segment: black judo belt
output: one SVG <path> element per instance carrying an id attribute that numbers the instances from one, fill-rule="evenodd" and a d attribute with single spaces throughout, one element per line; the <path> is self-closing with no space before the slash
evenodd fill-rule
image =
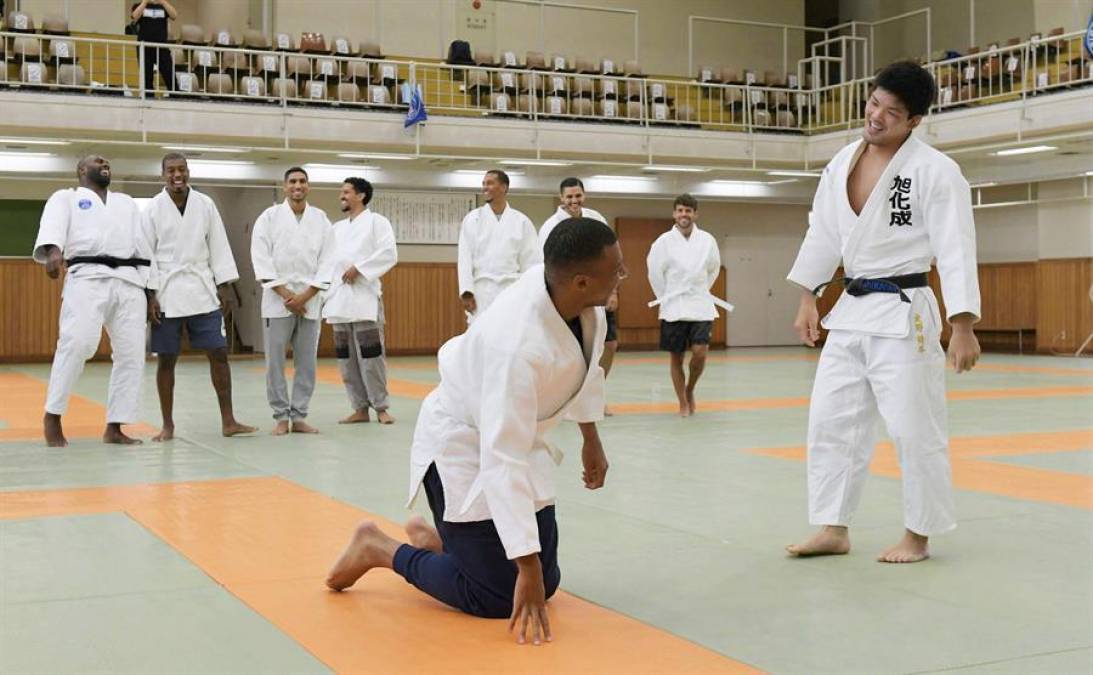
<path id="1" fill-rule="evenodd" d="M 121 258 L 103 255 L 101 256 L 75 256 L 66 261 L 67 266 L 72 266 L 78 264 L 98 264 L 107 266 L 114 269 L 121 267 L 135 267 L 150 266 L 150 260 L 141 258 Z"/>
<path id="2" fill-rule="evenodd" d="M 908 289 L 928 287 L 928 273 L 917 273 L 874 279 L 860 278 L 847 278 L 837 279 L 820 285 L 813 289 L 813 294 L 818 295 L 829 284 L 841 282 L 845 284 L 846 292 L 853 296 L 861 296 L 876 293 L 885 293 L 898 294 L 902 302 L 910 303 L 910 299 L 903 291 Z"/>

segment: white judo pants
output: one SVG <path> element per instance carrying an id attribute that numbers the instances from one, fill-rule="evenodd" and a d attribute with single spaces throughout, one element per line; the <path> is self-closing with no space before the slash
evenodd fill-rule
<path id="1" fill-rule="evenodd" d="M 138 422 L 145 355 L 145 328 L 147 317 L 147 302 L 144 289 L 117 278 L 69 278 L 65 280 L 59 326 L 59 337 L 51 369 L 45 411 L 52 414 L 64 415 L 74 386 L 84 368 L 85 362 L 96 353 L 104 326 L 110 338 L 112 365 L 107 402 L 107 423 L 131 424 Z"/>
<path id="2" fill-rule="evenodd" d="M 476 303 L 476 312 L 473 314 L 465 312 L 467 319 L 468 326 L 489 307 L 498 296 L 503 291 L 517 280 L 518 277 L 510 280 L 500 281 L 488 279 L 479 279 L 474 281 L 473 291 Z"/>
<path id="3" fill-rule="evenodd" d="M 820 358 L 810 405 L 808 439 L 808 481 L 810 522 L 815 525 L 849 526 L 860 499 L 877 439 L 878 421 L 883 420 L 898 455 L 902 475 L 904 524 L 908 530 L 927 537 L 956 528 L 948 444 L 945 380 L 945 355 L 939 341 L 939 319 L 925 306 L 913 316 L 911 333 L 905 338 L 889 338 L 842 330 L 830 330 Z"/>

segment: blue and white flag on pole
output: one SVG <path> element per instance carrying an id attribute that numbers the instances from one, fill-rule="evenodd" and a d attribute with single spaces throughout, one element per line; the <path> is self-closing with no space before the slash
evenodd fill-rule
<path id="1" fill-rule="evenodd" d="M 408 103 L 409 107 L 404 122 L 404 128 L 409 128 L 428 119 L 422 92 L 420 85 L 413 87 L 407 82 L 402 83 L 402 96 L 403 102 Z"/>

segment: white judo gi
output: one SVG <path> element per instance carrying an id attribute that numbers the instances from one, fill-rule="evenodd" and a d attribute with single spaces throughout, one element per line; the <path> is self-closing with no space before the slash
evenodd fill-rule
<path id="1" fill-rule="evenodd" d="M 541 249 L 538 244 L 535 228 L 525 214 L 507 205 L 499 218 L 488 203 L 469 212 L 461 225 L 458 248 L 458 278 L 460 295 L 467 292 L 474 293 L 477 309 L 474 316 L 468 316 L 468 324 L 485 311 L 502 290 L 516 281 L 526 270 L 542 261 Z"/>
<path id="2" fill-rule="evenodd" d="M 546 241 L 553 229 L 561 222 L 572 217 L 563 207 L 559 206 L 556 212 L 547 219 L 538 231 L 538 243 L 540 251 L 544 250 Z M 608 225 L 606 218 L 599 212 L 589 208 L 582 207 L 581 217 L 594 219 Z"/>
<path id="3" fill-rule="evenodd" d="M 64 415 L 74 385 L 89 358 L 96 352 L 104 326 L 110 338 L 113 363 L 109 385 L 106 423 L 130 424 L 139 421 L 147 310 L 145 288 L 155 288 L 156 273 L 154 267 L 110 267 L 102 264 L 80 263 L 71 266 L 65 276 L 58 341 L 52 365 L 45 409 L 49 414 Z M 110 256 L 118 258 L 143 258 L 155 262 L 142 227 L 140 212 L 134 200 L 124 193 L 108 192 L 105 203 L 93 190 L 79 187 L 56 191 L 46 202 L 33 252 L 34 260 L 43 264 L 47 263 L 46 245 L 58 246 L 66 260 L 79 256 Z"/>
<path id="4" fill-rule="evenodd" d="M 902 472 L 905 528 L 927 537 L 956 527 L 949 460 L 945 391 L 945 355 L 939 341 L 942 326 L 937 300 L 929 287 L 904 290 L 910 303 L 889 292 L 854 297 L 845 292 L 821 324 L 830 331 L 820 358 L 810 405 L 808 440 L 809 521 L 818 525 L 848 525 L 859 501 L 876 440 L 878 416 L 883 419 L 898 454 Z M 852 211 L 847 194 L 847 180 L 865 145 L 860 140 L 839 151 L 823 172 L 809 216 L 809 229 L 788 279 L 810 290 L 830 280 L 841 259 L 848 278 L 882 278 L 928 271 L 935 257 L 949 318 L 965 312 L 980 317 L 974 226 L 969 187 L 954 160 L 911 136 L 890 161 L 858 216 Z"/>
<path id="5" fill-rule="evenodd" d="M 238 280 L 239 276 L 223 223 L 215 204 L 210 197 L 190 187 L 184 214 L 180 212 L 166 189 L 157 194 L 149 203 L 143 215 L 144 229 L 157 263 L 158 277 L 156 297 L 163 315 L 170 318 L 200 315 L 215 311 L 220 305 L 216 286 Z"/>
<path id="6" fill-rule="evenodd" d="M 397 251 L 395 235 L 390 220 L 367 209 L 355 218 L 339 220 L 333 226 L 336 245 L 332 284 L 325 295 L 322 315 L 334 329 L 335 346 L 341 375 L 354 410 L 374 409 L 378 411 L 386 410 L 388 406 L 385 363 L 383 358 L 384 324 L 381 277 L 397 264 Z M 361 274 L 350 284 L 343 283 L 342 276 L 349 267 L 355 267 Z"/>
<path id="7" fill-rule="evenodd" d="M 659 320 L 667 322 L 687 321 L 692 322 L 717 320 L 717 305 L 730 311 L 733 307 L 710 292 L 720 272 L 721 262 L 719 249 L 715 238 L 694 224 L 690 237 L 684 237 L 675 225 L 655 240 L 647 257 L 648 278 L 656 298 L 649 306 L 659 306 Z"/>
<path id="8" fill-rule="evenodd" d="M 581 314 L 582 344 L 554 307 L 546 288 L 543 266 L 537 264 L 497 298 L 494 309 L 480 317 L 465 333 L 446 342 L 438 353 L 441 384 L 425 398 L 418 420 L 411 453 L 410 501 L 412 505 L 429 465 L 435 463 L 444 488 L 446 522 L 493 521 L 509 559 L 541 551 L 535 513 L 555 502 L 554 466 L 562 460 L 562 453 L 545 439 L 546 432 L 564 418 L 578 422 L 597 422 L 604 417 L 604 375 L 599 365 L 607 326 L 603 308 L 586 308 Z"/>
<path id="9" fill-rule="evenodd" d="M 276 420 L 301 419 L 307 416 L 309 402 L 314 389 L 321 316 L 321 292 L 308 301 L 304 316 L 293 315 L 284 305 L 284 301 L 272 288 L 284 286 L 293 293 L 301 293 L 309 287 L 327 290 L 333 277 L 336 244 L 333 229 L 325 213 L 309 204 L 298 221 L 287 200 L 264 211 L 255 222 L 251 242 L 251 254 L 255 277 L 263 286 L 262 304 L 267 370 L 267 396 Z M 291 399 L 288 393 L 284 373 L 286 347 L 292 343 L 295 372 Z"/>

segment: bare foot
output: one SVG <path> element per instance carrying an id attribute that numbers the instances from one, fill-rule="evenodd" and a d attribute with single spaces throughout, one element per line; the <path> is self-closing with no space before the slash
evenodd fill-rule
<path id="1" fill-rule="evenodd" d="M 45 413 L 43 420 L 43 426 L 44 436 L 48 447 L 66 447 L 68 443 L 63 433 L 60 415 Z"/>
<path id="2" fill-rule="evenodd" d="M 820 531 L 807 540 L 801 543 L 787 546 L 786 551 L 792 557 L 808 557 L 830 555 L 842 555 L 848 553 L 850 546 L 848 534 L 848 528 L 837 526 L 823 526 Z"/>
<path id="3" fill-rule="evenodd" d="M 685 398 L 679 399 L 679 416 L 685 418 L 691 416 L 691 410 L 689 402 Z"/>
<path id="4" fill-rule="evenodd" d="M 394 554 L 400 543 L 386 535 L 372 522 L 363 522 L 357 527 L 351 540 L 336 563 L 330 571 L 325 583 L 331 590 L 340 591 L 350 587 L 362 576 L 371 569 L 377 567 L 392 567 Z"/>
<path id="5" fill-rule="evenodd" d="M 377 412 L 377 416 L 378 422 L 383 425 L 389 425 L 395 423 L 395 418 L 386 410 Z"/>
<path id="6" fill-rule="evenodd" d="M 169 426 L 165 425 L 158 434 L 154 435 L 152 439 L 153 442 L 162 442 L 172 440 L 174 437 L 173 433 L 174 429 L 173 425 Z"/>
<path id="7" fill-rule="evenodd" d="M 615 416 L 613 412 L 609 407 L 605 405 L 604 412 L 604 416 L 606 417 L 610 417 Z"/>
<path id="8" fill-rule="evenodd" d="M 409 519 L 405 525 L 405 530 L 407 534 L 411 545 L 417 548 L 431 551 L 438 554 L 443 552 L 443 546 L 442 541 L 436 529 L 427 523 L 427 522 L 422 516 L 414 516 Z"/>
<path id="9" fill-rule="evenodd" d="M 236 435 L 253 433 L 259 430 L 257 427 L 246 425 L 234 420 L 222 425 L 222 435 L 225 437 L 231 437 Z"/>
<path id="10" fill-rule="evenodd" d="M 690 413 L 691 416 L 695 415 L 697 410 L 696 405 L 695 395 L 693 390 L 686 391 L 686 398 Z"/>
<path id="11" fill-rule="evenodd" d="M 292 434 L 293 433 L 319 434 L 319 430 L 305 422 L 303 419 L 293 420 L 291 427 Z"/>
<path id="12" fill-rule="evenodd" d="M 120 423 L 108 423 L 103 435 L 103 442 L 109 444 L 134 445 L 143 443 L 142 440 L 133 438 L 128 436 L 122 432 Z"/>
<path id="13" fill-rule="evenodd" d="M 289 434 L 289 424 L 287 420 L 278 420 L 275 425 L 271 433 L 272 435 L 277 436 L 281 436 Z"/>
<path id="14" fill-rule="evenodd" d="M 356 411 L 350 415 L 340 420 L 339 419 L 339 424 L 349 424 L 368 423 L 371 421 L 369 409 L 365 408 L 365 409 Z"/>
<path id="15" fill-rule="evenodd" d="M 904 535 L 900 542 L 882 552 L 877 558 L 878 562 L 893 563 L 913 563 L 929 559 L 928 538 L 905 529 Z"/>

